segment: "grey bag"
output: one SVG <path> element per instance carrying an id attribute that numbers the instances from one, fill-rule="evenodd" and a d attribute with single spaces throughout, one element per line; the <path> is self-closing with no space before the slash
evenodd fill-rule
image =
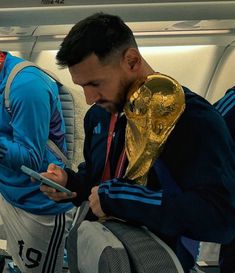
<path id="1" fill-rule="evenodd" d="M 67 241 L 68 265 L 70 273 L 131 273 L 128 257 L 124 247 L 120 241 L 104 226 L 98 222 L 83 221 L 86 216 L 89 209 L 88 202 L 84 202 L 78 210 L 75 217 L 73 224 L 68 236 Z"/>
<path id="2" fill-rule="evenodd" d="M 154 234 L 145 227 L 134 226 L 123 222 L 109 221 L 103 223 L 123 244 L 128 254 L 131 265 L 132 271 L 134 273 L 180 273 L 184 272 L 180 263 L 176 255 L 170 247 L 164 242 Z"/>
<path id="3" fill-rule="evenodd" d="M 80 215 L 79 213 L 69 234 L 67 242 L 68 258 L 69 269 L 71 273 L 182 273 L 184 272 L 180 263 L 174 252 L 161 240 L 146 228 L 142 227 L 133 226 L 121 221 L 113 220 L 108 220 L 103 223 L 97 222 L 83 221 L 88 209 L 88 204 L 84 203 L 80 209 Z"/>

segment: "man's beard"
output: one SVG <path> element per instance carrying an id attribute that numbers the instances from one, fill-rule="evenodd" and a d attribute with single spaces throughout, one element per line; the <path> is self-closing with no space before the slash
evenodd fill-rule
<path id="1" fill-rule="evenodd" d="M 132 82 L 121 82 L 120 85 L 119 90 L 120 90 L 115 99 L 113 100 L 116 102 L 113 102 L 105 100 L 101 100 L 97 102 L 97 104 L 106 109 L 108 112 L 113 113 L 119 113 L 123 112 L 123 109 L 126 102 L 126 98 L 129 90 L 132 84 Z"/>
<path id="2" fill-rule="evenodd" d="M 103 108 L 109 112 L 112 113 L 120 113 L 124 110 L 123 109 L 125 102 L 122 102 L 116 103 L 104 100 L 97 102 L 96 104 Z"/>

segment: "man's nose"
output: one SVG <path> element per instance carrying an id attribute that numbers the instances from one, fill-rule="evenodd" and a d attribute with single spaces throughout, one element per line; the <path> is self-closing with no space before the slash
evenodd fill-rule
<path id="1" fill-rule="evenodd" d="M 86 99 L 86 103 L 89 105 L 91 105 L 95 103 L 100 99 L 100 94 L 99 96 L 98 92 L 95 91 L 85 87 L 84 90 L 84 94 Z"/>

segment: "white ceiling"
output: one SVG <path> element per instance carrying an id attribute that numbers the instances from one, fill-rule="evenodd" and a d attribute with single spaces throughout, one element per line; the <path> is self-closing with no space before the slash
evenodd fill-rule
<path id="1" fill-rule="evenodd" d="M 175 3 L 184 2 L 181 0 L 157 0 L 153 1 L 145 0 L 22 0 L 1 0 L 0 4 L 0 8 L 4 7 L 5 8 L 26 7 L 32 7 L 47 6 L 60 6 L 81 5 L 91 5 L 112 4 L 119 4 L 138 3 L 151 3 L 149 2 L 156 3 Z M 216 2 L 223 2 L 225 1 L 213 0 L 190 0 L 185 2 Z"/>
<path id="2" fill-rule="evenodd" d="M 70 23 L 72 24 L 92 13 L 102 11 L 119 15 L 127 22 L 150 21 L 165 21 L 172 20 L 174 21 L 185 20 L 226 19 L 234 19 L 235 11 L 235 1 L 196 1 L 190 1 L 170 2 L 166 1 L 162 2 L 152 1 L 154 2 L 142 1 L 138 2 L 138 0 L 130 1 L 124 3 L 118 2 L 117 3 L 110 1 L 107 3 L 103 2 L 99 4 L 95 4 L 87 1 L 86 3 L 77 5 L 41 5 L 35 6 L 33 5 L 24 7 L 20 6 L 13 7 L 11 3 L 10 6 L 4 8 L 0 8 L 1 15 L 1 25 L 24 25 L 27 19 L 29 24 L 66 24 Z"/>
<path id="3" fill-rule="evenodd" d="M 62 38 L 56 36 L 67 34 L 73 25 L 80 20 L 96 12 L 105 12 L 118 15 L 128 24 L 135 33 L 138 38 L 139 44 L 152 45 L 156 45 L 156 36 L 158 45 L 179 44 L 231 44 L 235 39 L 235 1 L 210 1 L 201 0 L 197 1 L 163 0 L 158 1 L 144 0 L 65 0 L 63 5 L 55 3 L 63 0 L 0 0 L 0 43 L 4 44 L 4 38 L 8 42 L 7 46 L 14 48 L 14 38 L 20 38 L 23 46 L 29 47 L 41 41 L 42 48 L 46 48 L 55 47 L 55 44 L 50 44 L 46 41 L 53 38 L 54 43 L 59 44 Z M 207 33 L 202 35 L 202 31 L 210 31 Z M 49 3 L 54 1 L 54 4 Z"/>

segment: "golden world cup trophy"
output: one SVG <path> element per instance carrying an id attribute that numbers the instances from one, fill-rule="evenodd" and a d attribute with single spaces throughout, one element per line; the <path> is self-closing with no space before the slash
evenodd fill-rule
<path id="1" fill-rule="evenodd" d="M 145 79 L 136 82 L 130 89 L 127 96 L 127 101 L 124 107 L 124 111 L 127 118 L 127 123 L 125 141 L 125 148 L 127 157 L 129 162 L 125 176 L 129 179 L 134 180 L 137 184 L 146 185 L 148 173 L 155 160 L 159 157 L 163 146 L 173 129 L 177 121 L 185 109 L 185 98 L 183 88 L 177 81 L 170 77 L 159 73 L 148 75 Z"/>

